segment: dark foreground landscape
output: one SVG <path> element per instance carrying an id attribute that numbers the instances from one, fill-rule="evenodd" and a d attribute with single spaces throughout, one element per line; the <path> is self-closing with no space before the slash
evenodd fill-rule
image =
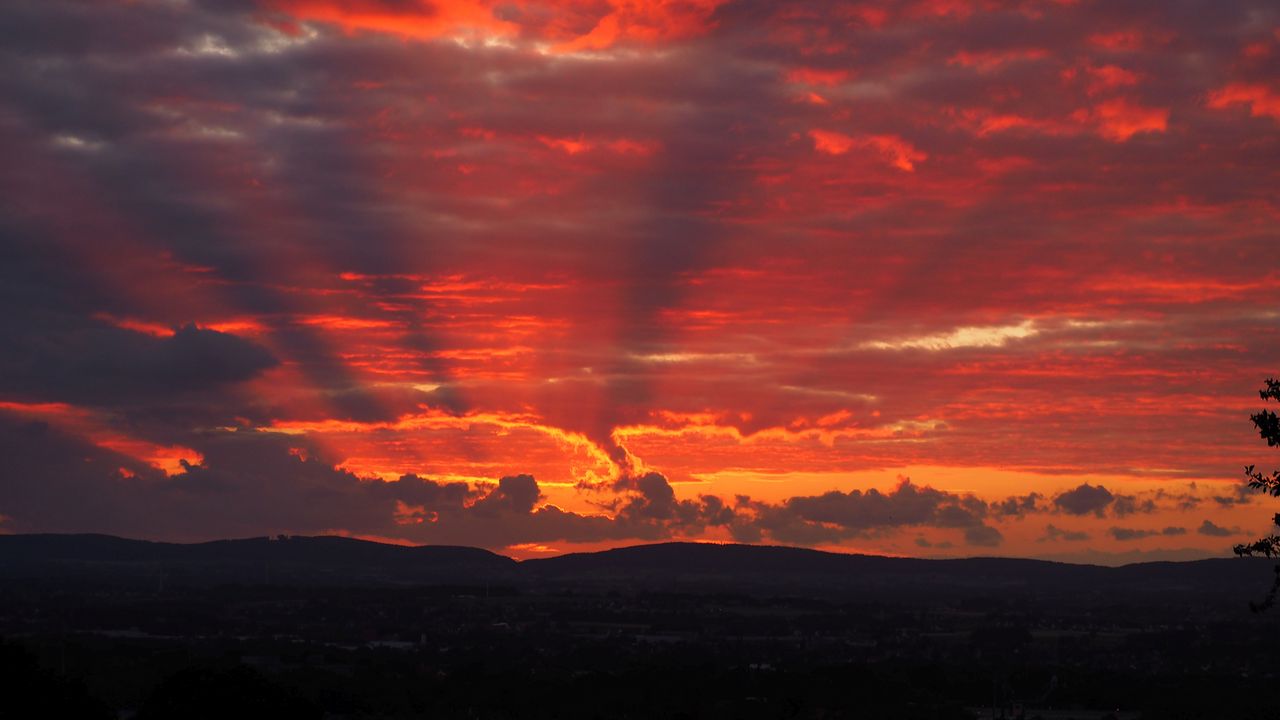
<path id="1" fill-rule="evenodd" d="M 1228 559 L 1102 567 L 1010 559 L 920 560 L 832 554 L 792 548 L 667 544 L 520 562 L 474 548 L 407 548 L 333 537 L 236 540 L 195 545 L 149 543 L 102 536 L 0 536 L 0 675 L 6 682 L 0 717 L 275 718 L 1236 718 L 1280 718 L 1275 652 L 1280 645 L 1280 614 L 1250 612 L 1248 605 L 1271 581 L 1271 565 L 1265 560 Z"/>

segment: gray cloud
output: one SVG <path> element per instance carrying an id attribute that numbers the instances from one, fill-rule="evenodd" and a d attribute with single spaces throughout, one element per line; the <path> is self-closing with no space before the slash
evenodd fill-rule
<path id="1" fill-rule="evenodd" d="M 1084 483 L 1074 489 L 1066 491 L 1056 496 L 1053 501 L 1055 506 L 1068 514 L 1079 515 L 1094 514 L 1101 517 L 1104 511 L 1116 497 L 1102 485 L 1095 486 Z"/>
<path id="2" fill-rule="evenodd" d="M 988 547 L 998 544 L 1003 536 L 984 522 L 989 513 L 988 504 L 971 495 L 960 495 L 917 485 L 904 478 L 892 491 L 885 493 L 875 489 L 844 492 L 834 491 L 815 496 L 796 496 L 776 505 L 749 502 L 746 507 L 756 515 L 755 524 L 776 540 L 804 544 L 827 543 L 855 537 L 867 537 L 905 527 L 930 527 L 963 530 L 968 544 Z"/>
<path id="3" fill-rule="evenodd" d="M 1197 528 L 1197 533 L 1207 536 L 1214 537 L 1228 537 L 1240 533 L 1239 528 L 1228 528 L 1220 526 L 1207 519 Z"/>
<path id="4" fill-rule="evenodd" d="M 994 547 L 1000 545 L 1003 541 L 1003 535 L 994 527 L 983 525 L 978 525 L 966 528 L 964 534 L 965 540 L 969 545 L 981 547 Z"/>
<path id="5" fill-rule="evenodd" d="M 1179 536 L 1187 534 L 1187 530 L 1181 527 L 1169 526 L 1159 530 L 1138 529 L 1118 527 L 1114 526 L 1108 529 L 1108 535 L 1119 541 L 1131 541 L 1145 538 L 1162 536 L 1166 537 Z"/>
<path id="6" fill-rule="evenodd" d="M 1111 505 L 1111 510 L 1116 517 L 1123 517 L 1134 514 L 1155 512 L 1157 508 L 1155 499 L 1151 498 L 1141 499 L 1131 495 L 1122 495 L 1116 494 Z"/>
<path id="7" fill-rule="evenodd" d="M 1070 542 L 1079 542 L 1087 540 L 1091 537 L 1087 532 L 1081 531 L 1076 531 L 1059 528 L 1052 524 L 1047 524 L 1044 535 L 1036 541 L 1039 542 L 1056 542 L 1060 540 Z"/>
<path id="8" fill-rule="evenodd" d="M 1013 517 L 1020 518 L 1026 515 L 1045 511 L 1042 503 L 1044 496 L 1039 493 L 1033 492 L 1023 496 L 1012 496 L 1000 501 L 991 504 L 990 510 L 993 515 L 999 517 Z"/>

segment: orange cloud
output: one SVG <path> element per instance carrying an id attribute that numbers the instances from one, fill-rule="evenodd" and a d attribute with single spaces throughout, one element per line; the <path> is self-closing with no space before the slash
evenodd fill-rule
<path id="1" fill-rule="evenodd" d="M 433 435 L 464 433 L 469 437 L 476 433 L 502 443 L 506 453 L 511 453 L 516 433 L 527 433 L 551 441 L 562 455 L 566 450 L 571 461 L 570 474 L 574 481 L 586 485 L 595 486 L 615 480 L 618 472 L 615 462 L 597 442 L 583 434 L 557 427 L 534 415 L 512 413 L 478 412 L 456 415 L 435 411 L 425 411 L 382 422 L 363 422 L 347 420 L 277 421 L 270 428 L 276 432 L 301 435 L 323 442 L 327 437 L 339 441 L 348 451 L 343 467 L 362 476 L 390 477 L 417 469 L 403 463 L 421 463 L 428 453 L 413 452 L 407 459 L 376 455 L 386 450 L 380 448 L 379 441 L 389 433 L 400 435 L 397 450 L 415 450 L 409 438 L 420 435 L 425 441 Z M 520 450 L 524 455 L 520 468 L 526 469 L 538 464 L 537 453 L 546 451 L 526 441 Z M 504 453 L 503 466 L 510 461 Z"/>

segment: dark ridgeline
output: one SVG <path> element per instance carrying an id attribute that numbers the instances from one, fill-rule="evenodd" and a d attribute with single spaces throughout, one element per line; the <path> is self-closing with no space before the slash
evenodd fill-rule
<path id="1" fill-rule="evenodd" d="M 191 544 L 145 542 L 98 535 L 0 536 L 0 677 L 17 679 L 0 697 L 0 717 L 272 718 L 860 718 L 926 720 L 998 717 L 1161 720 L 1280 718 L 1280 700 L 1270 653 L 1280 635 L 1280 616 L 1252 614 L 1246 605 L 1270 570 L 1266 559 L 1229 558 L 1107 567 L 1000 558 L 929 560 L 841 554 L 786 547 L 668 543 L 524 561 L 465 547 L 404 547 L 337 537 L 262 538 Z"/>
<path id="2" fill-rule="evenodd" d="M 1226 558 L 1184 562 L 1150 562 L 1111 567 L 1023 559 L 985 558 L 934 560 L 834 553 L 790 547 L 688 543 L 664 543 L 525 561 L 520 569 L 530 581 L 646 587 L 660 586 L 689 590 L 753 590 L 766 593 L 784 592 L 857 594 L 920 597 L 919 593 L 937 591 L 970 596 L 1013 594 L 1079 595 L 1117 593 L 1155 594 L 1169 592 L 1212 595 L 1236 593 L 1258 577 L 1259 564 Z"/>
<path id="3" fill-rule="evenodd" d="M 84 534 L 72 535 L 34 534 L 0 536 L 0 576 L 41 581 L 99 583 L 125 586 L 155 583 L 163 576 L 164 582 L 200 586 L 234 583 L 250 585 L 467 584 L 500 581 L 515 572 L 515 560 L 478 548 L 445 546 L 400 546 L 334 536 L 257 538 L 185 544 L 133 540 L 103 535 Z"/>
<path id="4" fill-rule="evenodd" d="M 100 535 L 0 535 L 0 579 L 148 587 L 159 582 L 196 587 L 228 584 L 322 586 L 504 585 L 705 592 L 729 591 L 914 597 L 932 591 L 969 596 L 997 595 L 1136 596 L 1171 594 L 1184 600 L 1216 597 L 1236 602 L 1267 573 L 1265 560 L 1224 558 L 1179 562 L 1148 562 L 1112 567 L 1011 558 L 978 558 L 935 560 L 835 553 L 790 547 L 697 543 L 661 543 L 522 561 L 477 548 L 444 546 L 402 546 L 334 536 L 259 538 L 190 544 L 151 542 Z"/>

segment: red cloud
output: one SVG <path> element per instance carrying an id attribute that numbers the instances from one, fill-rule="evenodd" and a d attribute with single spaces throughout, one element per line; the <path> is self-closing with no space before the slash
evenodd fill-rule
<path id="1" fill-rule="evenodd" d="M 556 149 L 571 155 L 575 155 L 588 150 L 592 147 L 591 143 L 586 141 L 581 138 L 554 138 L 543 136 L 539 136 L 538 141 L 551 148 Z"/>
<path id="2" fill-rule="evenodd" d="M 653 43 L 700 35 L 714 27 L 710 16 L 728 0 L 608 0 L 606 12 L 596 20 L 595 26 L 588 32 L 562 41 L 553 48 L 561 52 L 605 49 L 623 41 L 635 41 Z M 552 3 L 551 8 L 556 9 L 559 3 Z"/>
<path id="3" fill-rule="evenodd" d="M 432 0 L 262 0 L 266 8 L 298 21 L 319 22 L 336 25 L 348 32 L 363 31 L 386 33 L 408 38 L 429 39 L 464 30 L 482 31 L 499 35 L 512 35 L 518 32 L 518 26 L 494 16 L 494 3 L 490 0 L 446 0 L 439 2 Z"/>
<path id="4" fill-rule="evenodd" d="M 295 21 L 318 22 L 336 25 L 347 31 L 369 31 L 417 39 L 431 39 L 447 35 L 477 33 L 509 38 L 521 36 L 550 44 L 555 53 L 606 49 L 622 42 L 654 43 L 701 35 L 713 28 L 712 13 L 728 0 L 606 0 L 600 3 L 589 0 L 516 0 L 508 6 L 518 9 L 514 14 L 503 12 L 508 5 L 496 0 L 353 0 L 261 0 L 268 10 Z M 275 20 L 276 27 L 290 27 Z"/>
<path id="5" fill-rule="evenodd" d="M 877 135 L 851 136 L 836 132 L 815 129 L 808 131 L 817 151 L 833 155 L 842 155 L 854 148 L 865 148 L 873 150 L 895 167 L 906 172 L 914 172 L 916 163 L 927 160 L 928 155 L 901 138 L 893 135 Z"/>
<path id="6" fill-rule="evenodd" d="M 950 58 L 949 64 L 975 69 L 981 72 L 988 72 L 1007 64 L 1015 62 L 1042 59 L 1049 56 L 1049 51 L 1042 48 L 1027 48 L 1025 49 L 974 52 L 962 51 L 957 53 Z"/>
<path id="7" fill-rule="evenodd" d="M 836 86 L 846 81 L 850 75 L 849 70 L 828 70 L 802 67 L 788 71 L 787 76 L 788 82 L 807 85 Z"/>
<path id="8" fill-rule="evenodd" d="M 1247 105 L 1254 117 L 1268 116 L 1280 121 L 1280 93 L 1261 83 L 1232 83 L 1210 93 L 1208 100 L 1208 107 L 1216 109 L 1222 109 L 1235 105 Z"/>
<path id="9" fill-rule="evenodd" d="M 1155 108 L 1143 106 L 1122 98 L 1101 103 L 1092 110 L 1089 115 L 1095 125 L 1099 134 L 1106 139 L 1118 142 L 1124 141 L 1139 133 L 1150 132 L 1162 132 L 1166 130 L 1170 111 L 1165 108 Z"/>
<path id="10" fill-rule="evenodd" d="M 1139 74 L 1114 65 L 1105 65 L 1100 67 L 1086 66 L 1084 70 L 1088 77 L 1087 84 L 1087 93 L 1092 96 L 1112 90 L 1136 85 L 1139 80 Z"/>

